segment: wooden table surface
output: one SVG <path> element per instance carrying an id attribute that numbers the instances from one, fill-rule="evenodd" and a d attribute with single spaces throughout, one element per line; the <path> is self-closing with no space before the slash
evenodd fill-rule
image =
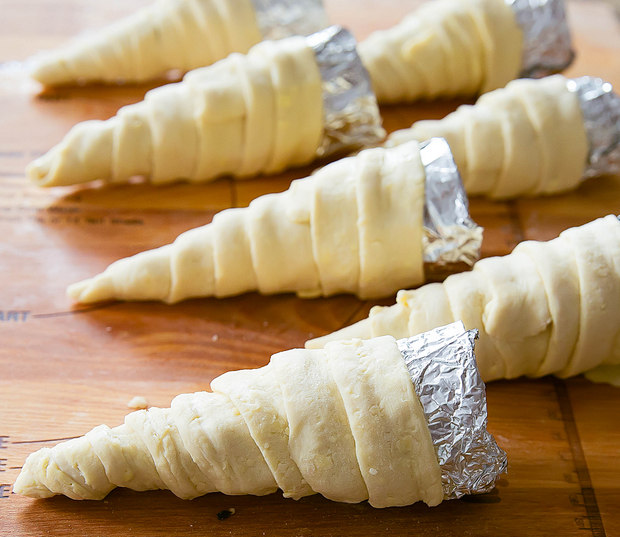
<path id="1" fill-rule="evenodd" d="M 11 487 L 27 454 L 37 449 L 83 433 L 98 424 L 118 425 L 128 411 L 127 401 L 139 394 L 153 406 L 167 406 L 175 394 L 206 389 L 211 379 L 227 370 L 262 366 L 275 351 L 302 345 L 306 339 L 337 329 L 365 316 L 371 304 L 348 296 L 303 301 L 291 295 L 265 297 L 254 294 L 223 300 L 201 299 L 170 306 L 156 303 L 113 303 L 77 308 L 65 297 L 66 285 L 99 272 L 113 260 L 172 241 L 182 231 L 208 222 L 214 213 L 227 207 L 242 206 L 261 193 L 285 190 L 291 179 L 305 175 L 311 168 L 243 182 L 224 179 L 208 185 L 124 186 L 105 189 L 37 189 L 25 180 L 23 168 L 34 157 L 49 149 L 77 121 L 112 116 L 121 105 L 140 100 L 148 87 L 100 87 L 63 89 L 39 95 L 39 87 L 25 76 L 22 61 L 37 50 L 54 46 L 81 30 L 100 25 L 145 4 L 146 0 L 0 0 L 0 273 L 0 536 L 236 535 L 243 536 L 455 535 L 536 535 L 587 536 L 620 535 L 620 389 L 590 383 L 581 378 L 565 381 L 552 378 L 491 383 L 488 387 L 490 429 L 509 456 L 509 468 L 492 494 L 448 502 L 431 509 L 423 505 L 378 510 L 366 505 L 337 504 L 316 496 L 294 501 L 275 494 L 265 497 L 230 497 L 215 493 L 192 501 L 182 501 L 167 492 L 136 493 L 117 489 L 102 502 L 76 502 L 65 498 L 37 501 L 11 494 Z M 483 256 L 507 254 L 522 239 L 550 239 L 563 229 L 620 210 L 620 176 L 589 180 L 575 192 L 562 196 L 502 203 L 473 199 L 470 206 L 474 219 L 485 228 Z M 599 75 L 620 87 L 620 21 L 610 4 L 572 1 L 568 6 L 578 57 L 567 75 Z M 417 2 L 390 0 L 327 0 L 332 21 L 346 24 L 362 39 L 370 30 L 391 25 Z M 414 119 L 442 116 L 460 104 L 456 101 L 384 108 L 387 130 L 408 126 Z M 237 512 L 222 522 L 215 514 L 232 506 Z"/>

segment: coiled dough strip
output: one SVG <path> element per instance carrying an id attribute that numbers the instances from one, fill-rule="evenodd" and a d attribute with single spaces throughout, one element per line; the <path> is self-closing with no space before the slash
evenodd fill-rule
<path id="1" fill-rule="evenodd" d="M 262 293 L 296 292 L 301 296 L 329 295 L 339 293 L 354 293 L 361 297 L 377 297 L 389 295 L 404 285 L 416 285 L 424 280 L 422 243 L 425 172 L 421 162 L 417 143 L 413 142 L 390 149 L 374 148 L 326 166 L 312 176 L 294 181 L 288 191 L 256 197 L 247 208 L 230 209 L 217 213 L 210 224 L 184 232 L 171 244 L 114 262 L 101 274 L 69 287 L 69 295 L 78 302 L 91 302 L 110 299 L 131 300 L 161 300 L 170 303 L 197 296 L 228 296 L 256 290 Z"/>
<path id="2" fill-rule="evenodd" d="M 378 101 L 384 103 L 394 103 L 419 99 L 463 95 L 474 95 L 499 88 L 519 75 L 522 60 L 523 36 L 512 9 L 502 0 L 436 0 L 425 3 L 392 28 L 375 32 L 358 45 L 360 56 L 369 72 Z"/>
<path id="3" fill-rule="evenodd" d="M 127 487 L 135 490 L 166 489 L 187 500 L 210 492 L 263 495 L 281 488 L 285 496 L 297 499 L 317 492 L 332 500 L 352 503 L 367 500 L 375 507 L 407 505 L 421 500 L 435 506 L 443 500 L 441 471 L 422 408 L 394 338 L 387 336 L 368 341 L 335 342 L 320 350 L 293 349 L 274 355 L 267 366 L 253 370 L 229 372 L 211 381 L 212 391 L 176 396 L 169 409 L 153 408 L 128 414 L 123 425 L 111 429 L 102 424 L 83 436 L 33 453 L 27 459 L 13 489 L 17 493 L 41 499 L 61 493 L 74 499 L 103 499 L 114 487 Z"/>
<path id="4" fill-rule="evenodd" d="M 181 178 L 196 181 L 212 180 L 221 175 L 246 177 L 260 173 L 276 173 L 290 166 L 306 164 L 315 158 L 323 133 L 322 81 L 313 51 L 301 36 L 259 43 L 246 55 L 234 54 L 214 65 L 190 71 L 181 83 L 169 84 L 149 91 L 142 102 L 121 108 L 117 115 L 105 121 L 85 121 L 74 126 L 60 143 L 28 166 L 27 175 L 39 186 L 54 186 L 84 183 L 100 179 L 109 182 L 125 182 L 135 175 L 147 176 L 154 183 L 161 184 Z"/>
<path id="5" fill-rule="evenodd" d="M 522 79 L 511 81 L 506 87 L 482 95 L 474 105 L 463 105 L 441 120 L 418 121 L 409 128 L 394 132 L 386 142 L 387 147 L 414 140 L 422 141 L 433 137 L 444 137 L 450 146 L 467 192 L 471 195 L 485 195 L 492 198 L 507 198 L 525 195 L 552 194 L 575 188 L 581 181 L 587 164 L 589 145 L 577 93 L 568 90 L 567 79 L 559 74 L 538 80 Z"/>
<path id="6" fill-rule="evenodd" d="M 119 81 L 138 82 L 147 80 L 163 74 L 170 69 L 189 70 L 209 65 L 224 58 L 233 52 L 245 53 L 254 45 L 262 40 L 252 0 L 158 0 L 130 16 L 100 30 L 88 33 L 58 49 L 42 53 L 34 57 L 34 63 L 31 75 L 40 82 L 49 86 L 85 81 L 115 82 Z"/>
<path id="7" fill-rule="evenodd" d="M 373 337 L 387 333 L 399 338 L 411 336 L 460 319 L 468 329 L 475 328 L 480 331 L 480 340 L 476 347 L 477 362 L 483 379 L 512 378 L 523 375 L 535 377 L 551 374 L 567 377 L 588 371 L 598 366 L 614 366 L 620 370 L 620 223 L 617 217 L 611 215 L 578 227 L 568 229 L 549 242 L 524 241 L 507 256 L 482 259 L 475 264 L 472 271 L 449 276 L 443 284 L 431 284 L 412 291 L 399 291 L 396 304 L 389 307 L 373 307 L 368 318 L 333 334 L 307 342 L 307 348 L 318 348 L 333 340 L 352 337 Z"/>

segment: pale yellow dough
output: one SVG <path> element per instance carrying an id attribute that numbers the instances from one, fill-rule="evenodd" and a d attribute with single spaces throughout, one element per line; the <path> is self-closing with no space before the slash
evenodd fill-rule
<path id="1" fill-rule="evenodd" d="M 78 302 L 91 302 L 110 299 L 131 300 L 161 300 L 170 303 L 197 296 L 228 296 L 255 290 L 264 293 L 294 292 L 306 297 L 352 292 L 363 298 L 387 296 L 406 285 L 415 285 L 423 282 L 423 220 L 425 177 L 417 143 L 413 142 L 391 149 L 373 148 L 325 167 L 312 176 L 294 181 L 288 191 L 255 198 L 248 208 L 225 210 L 215 215 L 211 224 L 184 232 L 174 243 L 115 262 L 101 274 L 69 287 L 69 295 Z"/>
<path id="2" fill-rule="evenodd" d="M 253 5 L 251 0 L 156 0 L 150 5 L 128 17 L 102 29 L 87 33 L 59 49 L 39 54 L 33 58 L 32 76 L 41 83 L 51 86 L 86 81 L 115 82 L 119 81 L 138 82 L 156 77 L 171 69 L 185 71 L 209 65 L 235 52 L 245 53 L 254 45 L 262 40 Z"/>
<path id="3" fill-rule="evenodd" d="M 247 55 L 234 54 L 216 64 L 189 72 L 181 83 L 169 84 L 149 91 L 142 102 L 121 108 L 117 115 L 105 121 L 85 121 L 74 126 L 60 143 L 27 167 L 27 176 L 39 186 L 56 186 L 77 184 L 100 180 L 116 183 L 126 182 L 133 176 L 142 175 L 159 184 L 176 180 L 207 181 L 223 175 L 246 177 L 262 173 L 275 173 L 291 166 L 306 164 L 315 158 L 323 135 L 323 113 L 322 80 L 313 50 L 301 36 L 278 41 L 265 41 L 253 47 Z"/>
<path id="4" fill-rule="evenodd" d="M 420 99 L 461 95 L 474 95 L 497 89 L 518 76 L 521 68 L 523 41 L 522 31 L 518 25 L 512 9 L 504 0 L 434 0 L 425 3 L 392 28 L 373 33 L 359 45 L 360 56 L 370 74 L 373 86 L 379 102 L 390 103 Z"/>
<path id="5" fill-rule="evenodd" d="M 468 329 L 479 329 L 480 339 L 476 346 L 476 358 L 484 381 L 525 375 L 535 377 L 551 374 L 567 377 L 594 369 L 593 377 L 600 381 L 606 374 L 617 383 L 620 359 L 620 223 L 616 216 L 611 215 L 578 227 L 568 229 L 549 242 L 526 241 L 518 245 L 510 255 L 483 259 L 474 264 L 473 271 L 450 276 L 441 284 L 431 284 L 412 291 L 399 291 L 396 305 L 388 307 L 374 307 L 367 319 L 321 338 L 307 341 L 306 348 L 320 348 L 330 341 L 355 337 L 369 338 L 389 334 L 399 338 L 411 336 L 461 319 Z"/>
<path id="6" fill-rule="evenodd" d="M 387 336 L 371 340 L 330 343 L 324 350 L 293 349 L 274 355 L 268 365 L 259 369 L 229 372 L 213 380 L 209 391 L 176 396 L 169 409 L 153 408 L 128 414 L 124 424 L 112 429 L 100 425 L 84 436 L 33 453 L 27 459 L 13 489 L 17 493 L 41 499 L 61 493 L 75 499 L 103 499 L 114 487 L 127 487 L 135 490 L 166 489 L 187 500 L 216 490 L 229 494 L 268 494 L 280 487 L 286 497 L 299 498 L 316 493 L 337 501 L 353 503 L 367 500 L 375 507 L 407 505 L 420 501 L 437 506 L 443 499 L 441 471 L 422 408 L 394 338 Z"/>
<path id="7" fill-rule="evenodd" d="M 552 194 L 576 188 L 582 179 L 587 162 L 589 147 L 578 96 L 567 88 L 567 79 L 559 74 L 539 80 L 521 79 L 510 82 L 506 87 L 481 96 L 475 105 L 463 105 L 443 119 L 418 121 L 409 128 L 393 132 L 385 143 L 389 147 L 414 140 L 421 141 L 434 137 L 444 137 L 450 146 L 467 192 L 471 195 L 481 195 L 501 199 L 527 195 Z"/>

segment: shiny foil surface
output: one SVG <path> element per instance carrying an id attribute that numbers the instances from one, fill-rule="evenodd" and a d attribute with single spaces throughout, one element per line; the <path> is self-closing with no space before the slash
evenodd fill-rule
<path id="1" fill-rule="evenodd" d="M 371 86 L 369 75 L 358 56 L 355 39 L 349 31 L 338 26 L 332 26 L 305 38 L 314 51 L 322 78 L 324 131 L 321 144 L 317 150 L 317 156 L 322 157 L 345 149 L 376 144 L 387 135 L 381 125 L 382 121 L 375 96 Z"/>
<path id="2" fill-rule="evenodd" d="M 585 129 L 589 145 L 588 161 L 584 173 L 584 177 L 590 177 L 610 173 L 620 173 L 620 96 L 615 94 L 610 83 L 595 77 L 586 76 L 567 80 L 567 87 L 577 95 L 583 116 Z"/>
<path id="3" fill-rule="evenodd" d="M 474 222 L 469 215 L 468 200 L 462 181 L 447 141 L 442 138 L 433 138 L 420 144 L 420 155 L 426 174 L 423 249 L 425 262 L 436 266 L 463 262 L 471 266 L 479 259 L 483 233 L 483 229 Z"/>
<path id="4" fill-rule="evenodd" d="M 493 489 L 498 478 L 507 469 L 507 456 L 487 430 L 487 410 L 485 386 L 478 372 L 474 352 L 474 341 L 477 337 L 477 330 L 466 330 L 461 321 L 409 338 L 402 339 L 397 342 L 410 374 L 416 392 L 422 405 L 441 469 L 444 499 L 455 499 L 467 494 L 485 493 Z"/>
<path id="5" fill-rule="evenodd" d="M 570 32 L 563 0 L 506 0 L 507 4 L 511 6 L 515 14 L 517 22 L 523 31 L 523 48 L 521 77 L 529 77 L 538 78 L 558 72 L 569 66 L 575 55 L 572 49 Z"/>
<path id="6" fill-rule="evenodd" d="M 329 23 L 321 0 L 252 0 L 259 28 L 265 40 L 273 40 L 296 35 L 308 35 L 326 27 Z"/>

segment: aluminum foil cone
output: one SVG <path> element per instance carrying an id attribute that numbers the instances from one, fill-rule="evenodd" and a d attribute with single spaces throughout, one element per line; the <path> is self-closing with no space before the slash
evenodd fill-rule
<path id="1" fill-rule="evenodd" d="M 279 39 L 294 35 L 308 35 L 326 27 L 328 23 L 322 0 L 252 0 L 258 25 L 264 40 Z"/>
<path id="2" fill-rule="evenodd" d="M 441 469 L 444 499 L 455 499 L 467 494 L 485 493 L 493 489 L 498 478 L 507 469 L 507 456 L 487 430 L 487 410 L 485 386 L 477 369 L 474 352 L 474 341 L 477 337 L 477 330 L 466 330 L 461 321 L 413 337 L 398 340 L 398 346 L 403 356 L 422 406 Z"/>
<path id="3" fill-rule="evenodd" d="M 423 248 L 424 254 L 425 270 L 455 264 L 464 263 L 470 267 L 479 259 L 483 230 L 470 217 L 467 195 L 447 141 L 442 138 L 432 138 L 420 145 L 420 154 L 426 174 Z"/>
<path id="4" fill-rule="evenodd" d="M 567 87 L 577 95 L 583 116 L 584 126 L 589 144 L 588 162 L 584 171 L 584 178 L 610 173 L 620 173 L 620 96 L 615 94 L 611 84 L 599 78 L 585 76 L 567 80 Z"/>
<path id="5" fill-rule="evenodd" d="M 572 48 L 571 37 L 563 0 L 506 0 L 513 10 L 517 21 L 523 32 L 523 45 L 521 77 L 530 77 L 537 78 L 560 72 L 572 63 L 575 55 Z"/>
<path id="6" fill-rule="evenodd" d="M 386 134 L 384 130 L 375 95 L 372 89 L 369 76 L 358 55 L 355 38 L 349 31 L 338 26 L 332 26 L 305 38 L 314 51 L 322 79 L 324 127 L 323 138 L 320 146 L 317 150 L 317 156 L 322 157 L 349 148 L 372 145 L 384 139 Z"/>

